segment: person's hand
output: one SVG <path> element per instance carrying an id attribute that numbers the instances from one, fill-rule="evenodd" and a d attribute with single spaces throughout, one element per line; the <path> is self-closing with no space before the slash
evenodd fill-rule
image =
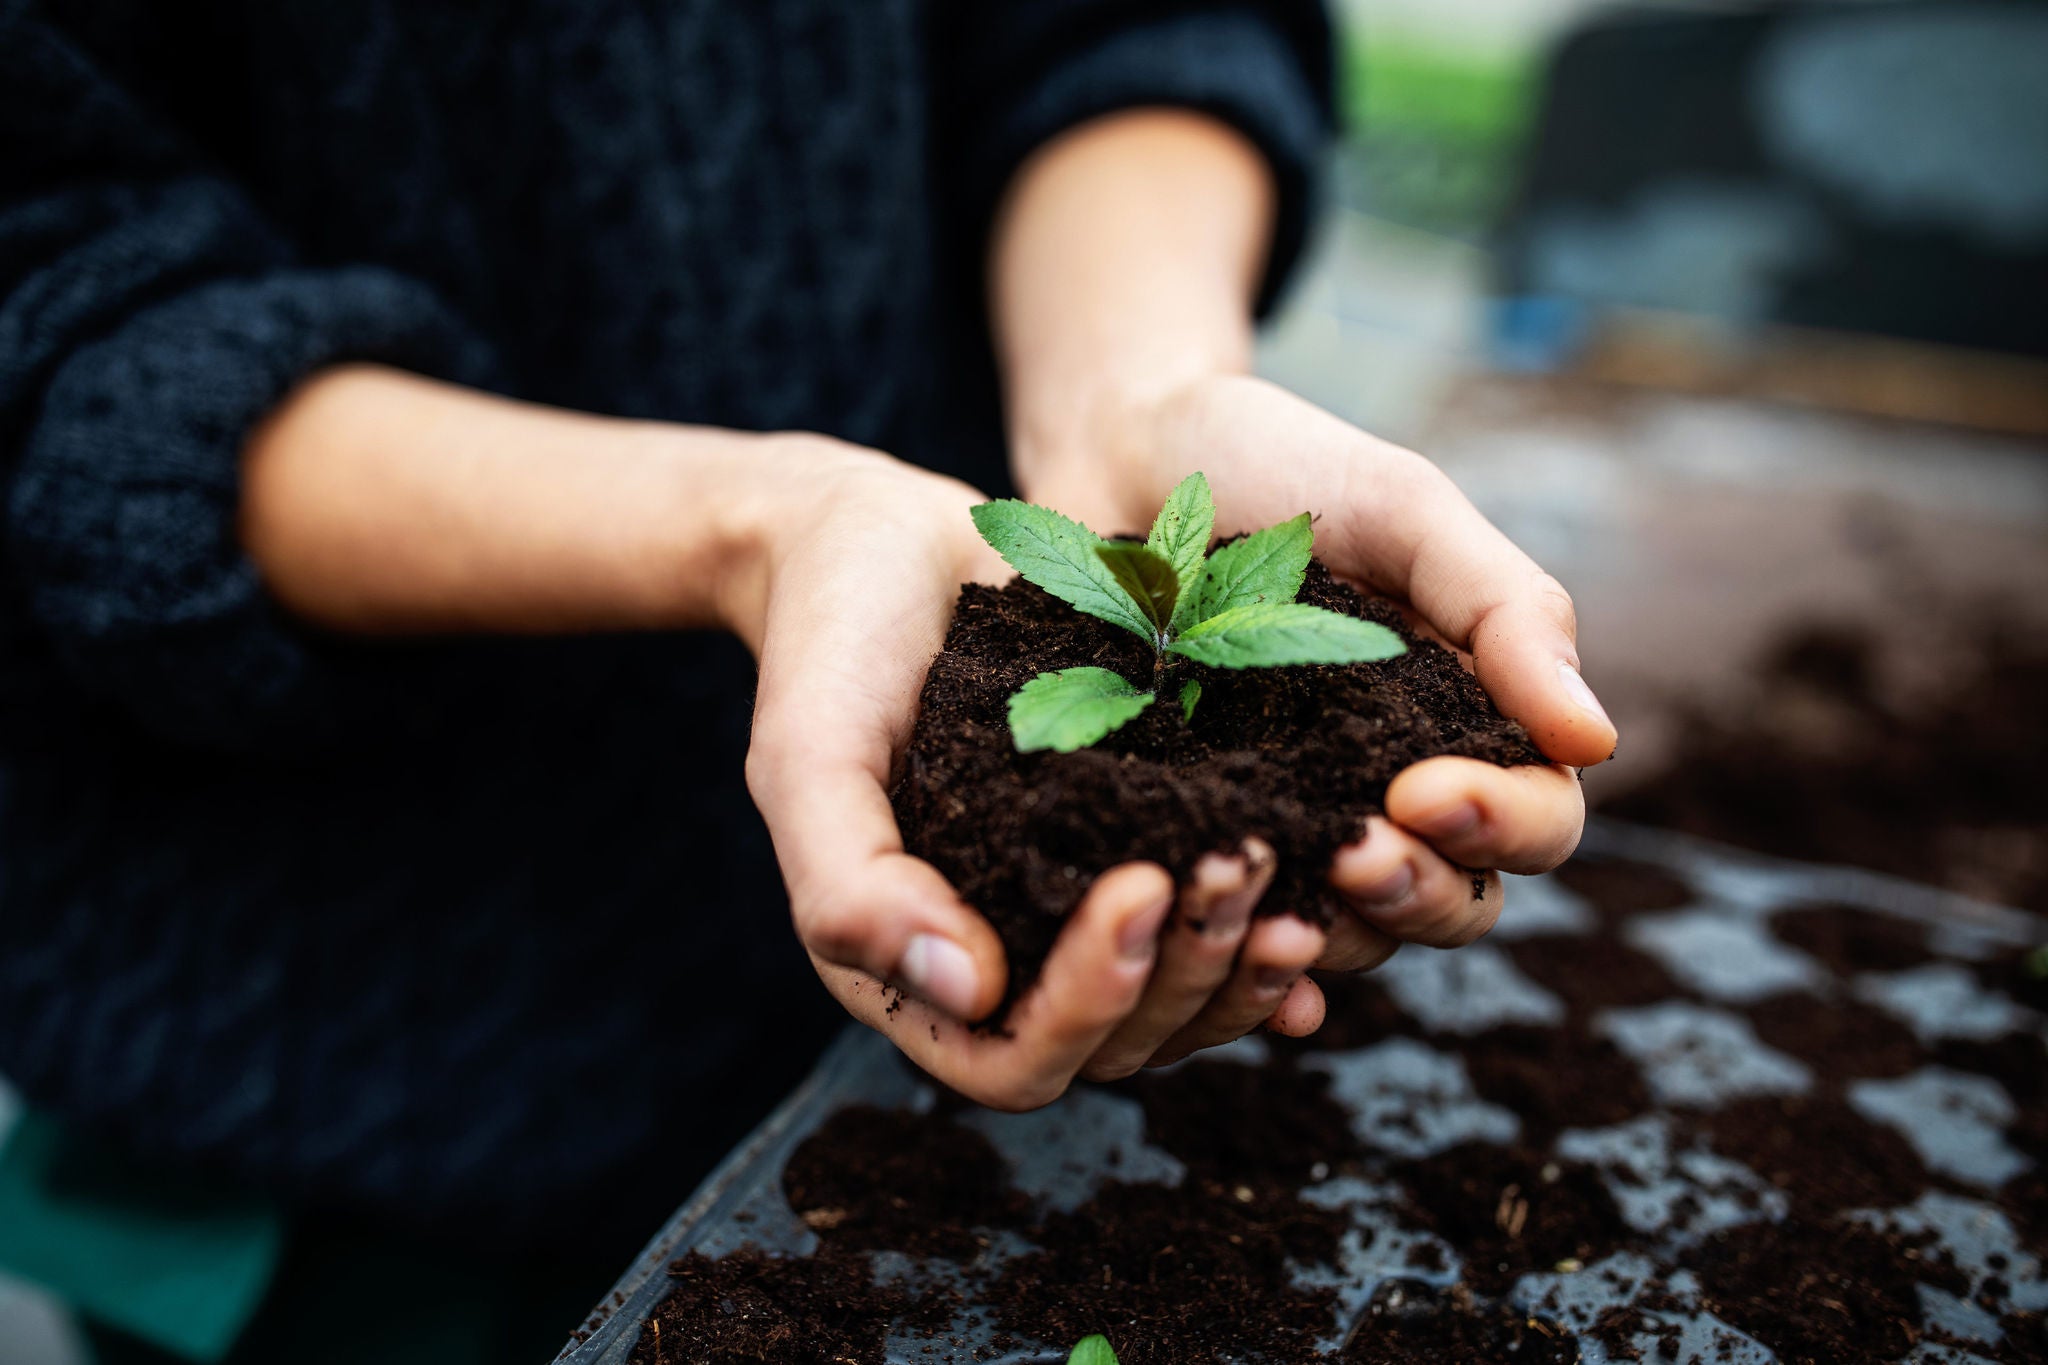
<path id="1" fill-rule="evenodd" d="M 1428 759 L 1401 773 L 1387 790 L 1385 817 L 1372 817 L 1362 838 L 1338 852 L 1328 875 L 1352 912 L 1334 924 L 1318 968 L 1359 971 L 1380 964 L 1403 941 L 1446 947 L 1468 944 L 1491 928 L 1503 906 L 1498 872 L 1548 871 L 1571 854 L 1583 829 L 1584 807 L 1574 767 L 1599 763 L 1613 752 L 1617 733 L 1579 673 L 1573 606 L 1563 588 L 1497 531 L 1435 466 L 1420 456 L 1376 439 L 1268 382 L 1240 375 L 1197 379 L 1151 401 L 1106 413 L 1092 447 L 1025 464 L 1026 497 L 1058 508 L 1106 534 L 1142 532 L 1175 482 L 1199 468 L 1216 493 L 1219 535 L 1256 529 L 1308 510 L 1315 514 L 1315 552 L 1339 575 L 1410 606 L 1420 628 L 1462 651 L 1502 713 L 1522 723 L 1552 766 L 1506 768 L 1456 756 Z M 1286 1002 L 1297 1017 L 1320 1013 L 1319 992 L 1305 979 Z M 1483 893 L 1476 896 L 1472 870 L 1484 870 Z"/>
<path id="2" fill-rule="evenodd" d="M 1004 580 L 1010 572 L 976 534 L 968 510 L 983 497 L 970 487 L 822 437 L 774 438 L 772 503 L 753 548 L 722 590 L 726 618 L 759 655 L 760 680 L 746 776 L 776 844 L 798 933 L 826 985 L 853 1015 L 882 1032 L 939 1081 L 992 1108 L 1027 1109 L 1052 1101 L 1080 1074 L 1107 1078 L 1244 1034 L 1279 1011 L 1293 981 L 1325 950 L 1324 934 L 1291 917 L 1251 923 L 1251 910 L 1270 878 L 1274 858 L 1261 846 L 1204 861 L 1184 891 L 1156 864 L 1130 863 L 1100 875 L 1063 931 L 1037 982 L 1011 1009 L 1002 1032 L 973 1029 L 1004 997 L 1005 957 L 995 933 L 932 866 L 905 853 L 887 796 L 893 761 L 909 740 L 926 668 L 941 647 L 961 582 Z M 1283 1014 L 1279 1026 L 1306 1033 L 1320 1022 L 1319 1001 Z"/>

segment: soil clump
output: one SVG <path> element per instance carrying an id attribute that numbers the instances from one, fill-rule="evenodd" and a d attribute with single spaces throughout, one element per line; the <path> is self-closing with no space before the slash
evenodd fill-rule
<path id="1" fill-rule="evenodd" d="M 1155 655 L 1137 636 L 1080 613 L 1025 581 L 963 587 L 943 650 L 930 668 L 894 807 L 909 852 L 932 863 L 994 926 L 1011 959 L 1010 1000 L 1034 981 L 1059 929 L 1097 875 L 1125 861 L 1154 860 L 1185 883 L 1202 854 L 1235 851 L 1248 836 L 1262 838 L 1280 855 L 1274 883 L 1257 908 L 1261 916 L 1291 913 L 1322 926 L 1341 909 L 1324 876 L 1335 850 L 1358 837 L 1395 775 L 1423 758 L 1450 753 L 1507 765 L 1545 762 L 1520 726 L 1503 718 L 1453 652 L 1414 635 L 1391 603 L 1363 598 L 1312 562 L 1299 601 L 1381 623 L 1404 635 L 1409 652 L 1378 664 L 1215 670 L 1172 655 L 1155 677 Z M 1157 692 L 1160 700 L 1092 748 L 1069 754 L 1016 752 L 1007 723 L 1007 699 L 1038 673 L 1076 666 L 1100 666 Z M 1191 723 L 1172 701 L 1190 678 L 1203 688 Z"/>

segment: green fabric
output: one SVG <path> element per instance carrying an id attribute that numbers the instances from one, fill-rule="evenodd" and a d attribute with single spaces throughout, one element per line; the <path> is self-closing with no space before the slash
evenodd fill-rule
<path id="1" fill-rule="evenodd" d="M 196 1181 L 187 1173 L 164 1173 L 83 1137 L 45 1115 L 24 1115 L 0 1154 L 0 1267 L 47 1290 L 78 1313 L 191 1362 L 209 1365 L 224 1358 L 256 1310 L 276 1267 L 283 1241 L 283 1216 L 270 1201 Z"/>

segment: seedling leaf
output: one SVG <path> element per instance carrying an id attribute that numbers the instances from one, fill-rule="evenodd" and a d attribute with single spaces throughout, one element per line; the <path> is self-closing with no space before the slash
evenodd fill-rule
<path id="1" fill-rule="evenodd" d="M 1213 532 L 1215 507 L 1205 476 L 1198 471 L 1187 476 L 1171 493 L 1154 522 L 1145 546 L 1170 562 L 1183 589 L 1181 603 L 1171 624 L 1176 630 L 1187 624 L 1186 616 L 1193 605 L 1193 593 Z"/>
<path id="2" fill-rule="evenodd" d="M 1296 517 L 1223 547 L 1209 557 L 1194 588 L 1195 603 L 1180 623 L 1183 634 L 1195 624 L 1241 606 L 1292 603 L 1301 589 L 1312 553 L 1313 534 L 1308 513 Z"/>
<path id="3" fill-rule="evenodd" d="M 1202 692 L 1200 680 L 1190 679 L 1182 687 L 1179 698 L 1182 711 L 1184 724 L 1190 723 Z"/>
<path id="4" fill-rule="evenodd" d="M 1109 542 L 1096 545 L 1095 553 L 1108 568 L 1117 582 L 1152 624 L 1155 647 L 1163 641 L 1173 616 L 1180 589 L 1180 582 L 1172 562 L 1143 545 L 1126 542 Z"/>
<path id="5" fill-rule="evenodd" d="M 1097 667 L 1078 667 L 1039 674 L 1012 696 L 1008 704 L 1008 718 L 1016 749 L 1022 753 L 1047 749 L 1067 754 L 1094 744 L 1139 714 L 1154 698 L 1154 693 L 1137 691 L 1117 673 Z"/>
<path id="6" fill-rule="evenodd" d="M 1269 602 L 1237 607 L 1198 622 L 1168 646 L 1170 650 L 1214 667 L 1235 668 L 1313 664 L 1341 664 L 1387 659 L 1407 652 L 1399 636 L 1384 626 L 1301 603 Z"/>
<path id="7" fill-rule="evenodd" d="M 1052 510 L 1008 498 L 981 504 L 971 509 L 975 525 L 985 540 L 1025 579 L 1085 613 L 1137 633 L 1156 645 L 1157 634 L 1135 601 L 1123 590 L 1108 567 L 1094 552 L 1102 539 L 1084 526 Z"/>
<path id="8" fill-rule="evenodd" d="M 1075 1347 L 1069 1357 L 1067 1365 L 1121 1365 L 1106 1337 L 1096 1334 L 1082 1339 Z"/>

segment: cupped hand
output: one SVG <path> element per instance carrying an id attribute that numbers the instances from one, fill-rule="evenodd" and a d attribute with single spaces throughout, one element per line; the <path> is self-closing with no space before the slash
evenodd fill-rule
<path id="1" fill-rule="evenodd" d="M 1027 1109 L 1052 1101 L 1080 1074 L 1103 1079 L 1239 1036 L 1280 1011 L 1303 1033 L 1321 1019 L 1285 1014 L 1289 987 L 1325 949 L 1324 934 L 1294 919 L 1251 920 L 1251 909 L 1270 878 L 1274 858 L 1262 845 L 1205 861 L 1185 890 L 1154 864 L 1129 863 L 1101 875 L 1063 931 L 1034 986 L 1011 1007 L 1001 1031 L 972 1028 L 1004 999 L 1007 965 L 996 934 L 933 867 L 905 852 L 887 795 L 893 762 L 910 738 L 926 667 L 941 647 L 961 582 L 1004 580 L 1010 573 L 974 530 L 968 510 L 983 497 L 973 489 L 877 454 L 815 437 L 790 437 L 778 452 L 773 514 L 762 518 L 757 545 L 724 593 L 733 625 L 758 655 L 761 670 L 746 777 L 773 838 L 799 935 L 826 985 L 853 1015 L 882 1032 L 939 1081 L 992 1108 Z"/>
<path id="2" fill-rule="evenodd" d="M 1315 513 L 1315 549 L 1335 573 L 1412 608 L 1418 627 L 1460 651 L 1500 710 L 1524 726 L 1551 766 L 1505 768 L 1459 756 L 1427 759 L 1402 772 L 1388 788 L 1385 813 L 1334 858 L 1329 877 L 1351 911 L 1332 926 L 1318 968 L 1359 971 L 1384 961 L 1402 940 L 1447 948 L 1471 942 L 1490 928 L 1502 910 L 1499 871 L 1534 874 L 1568 858 L 1583 829 L 1584 807 L 1575 770 L 1608 758 L 1617 732 L 1580 675 L 1573 604 L 1564 589 L 1490 524 L 1439 469 L 1421 456 L 1379 440 L 1270 383 L 1241 375 L 1197 379 L 1100 424 L 1097 449 L 1023 461 L 1027 497 L 1059 508 L 1106 533 L 1143 529 L 1175 482 L 1197 468 L 1207 475 L 1219 508 L 1218 534 L 1254 530 L 1306 511 Z M 1319 992 L 1305 979 L 1290 993 L 1276 1022 L 1286 1025 L 1321 1016 Z"/>

